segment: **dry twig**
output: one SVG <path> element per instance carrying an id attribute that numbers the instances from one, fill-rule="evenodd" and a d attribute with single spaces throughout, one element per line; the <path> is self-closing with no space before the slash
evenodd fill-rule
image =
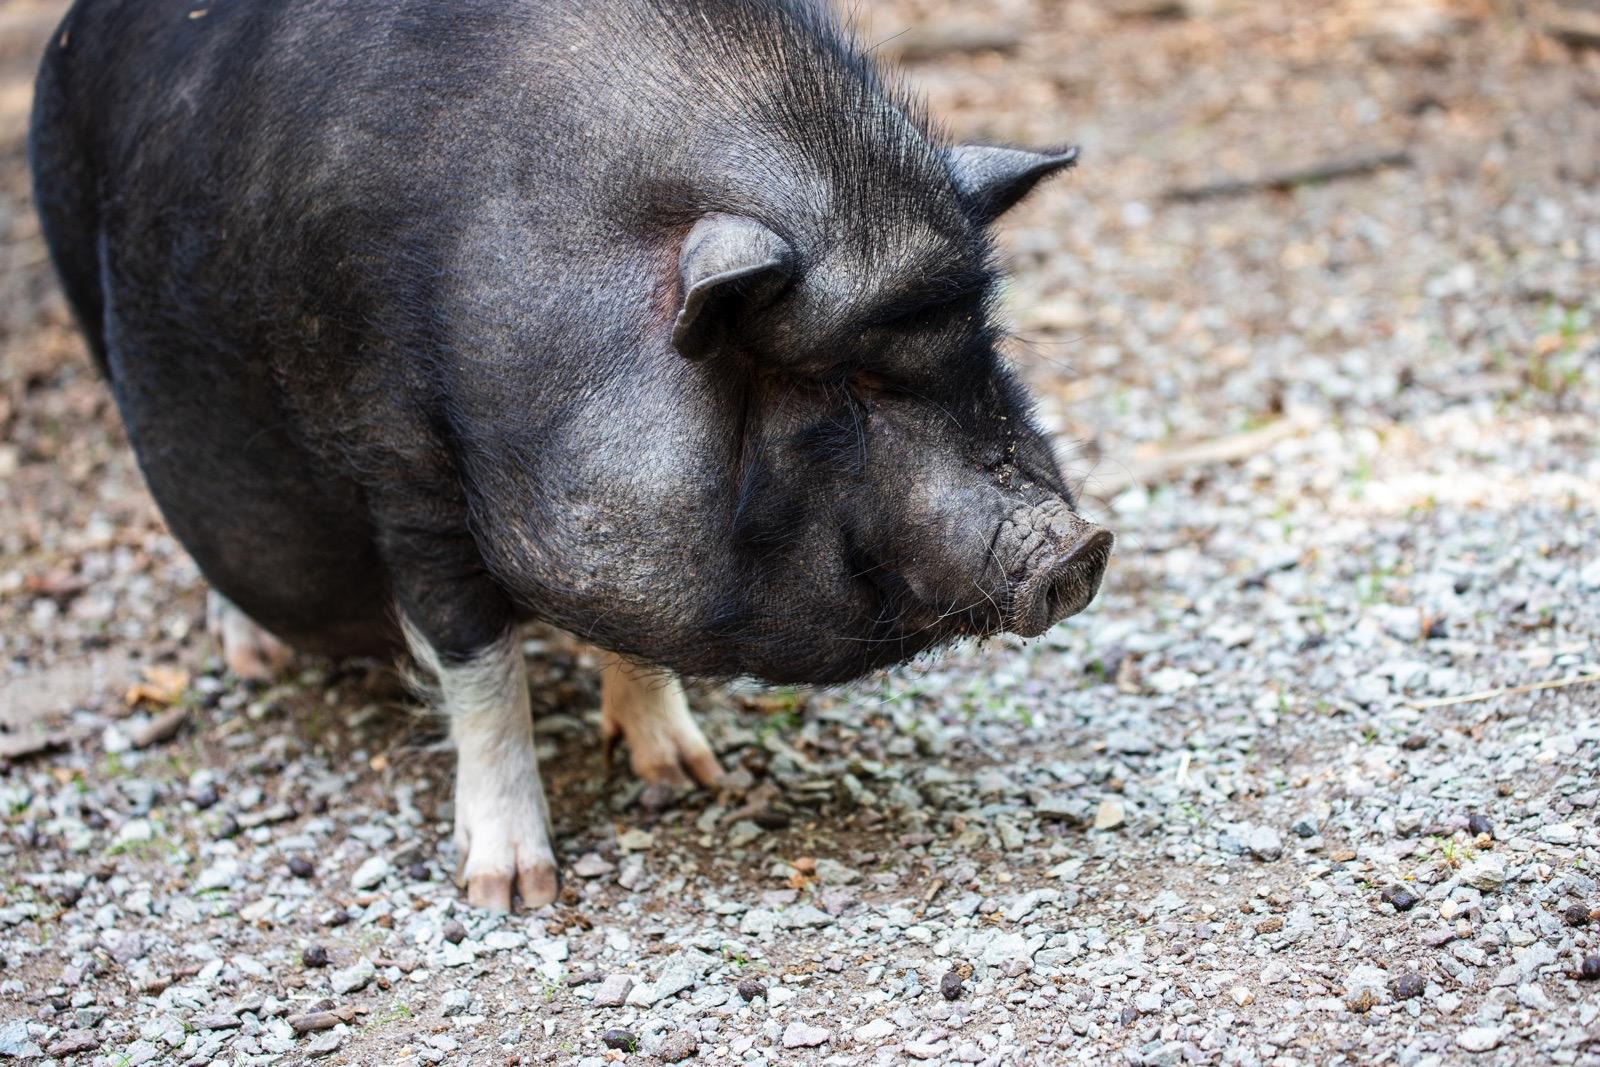
<path id="1" fill-rule="evenodd" d="M 0 735 L 0 760 L 14 760 L 47 752 L 68 746 L 72 739 L 72 735 L 64 732 L 8 734 Z"/>
<path id="2" fill-rule="evenodd" d="M 1408 706 L 1414 709 L 1422 710 L 1482 701 L 1505 695 L 1516 695 L 1531 692 L 1600 682 L 1600 673 L 1506 687 L 1449 697 L 1409 702 Z"/>
<path id="3" fill-rule="evenodd" d="M 1280 442 L 1293 437 L 1311 427 L 1316 419 L 1311 413 L 1297 410 L 1276 421 L 1249 431 L 1175 448 L 1149 456 L 1133 458 L 1121 471 L 1109 469 L 1102 475 L 1097 475 L 1092 485 L 1085 486 L 1085 491 L 1103 499 L 1110 499 L 1131 485 L 1165 482 L 1191 468 L 1207 465 L 1240 462 L 1265 453 Z"/>
<path id="4" fill-rule="evenodd" d="M 880 43 L 876 48 L 892 58 L 904 62 L 922 62 L 952 54 L 970 54 L 990 51 L 1008 53 L 1015 51 L 1024 40 L 1024 31 L 1018 26 L 1003 24 L 972 24 L 929 25 L 914 26 Z"/>
<path id="5" fill-rule="evenodd" d="M 1245 195 L 1264 190 L 1285 191 L 1302 185 L 1364 175 L 1385 169 L 1412 165 L 1414 161 L 1409 151 L 1399 149 L 1370 154 L 1333 159 L 1298 169 L 1271 174 L 1252 179 L 1234 180 L 1171 189 L 1165 195 L 1166 199 L 1177 202 L 1192 202 Z"/>
<path id="6" fill-rule="evenodd" d="M 189 715 L 189 707 L 177 705 L 156 716 L 146 725 L 131 736 L 130 741 L 135 748 L 142 749 L 169 739 L 176 734 Z"/>

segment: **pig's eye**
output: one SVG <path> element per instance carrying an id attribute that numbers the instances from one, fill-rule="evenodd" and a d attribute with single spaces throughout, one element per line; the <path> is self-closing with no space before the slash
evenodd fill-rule
<path id="1" fill-rule="evenodd" d="M 859 371 L 850 375 L 846 380 L 846 386 L 854 398 L 864 401 L 873 399 L 890 390 L 888 386 L 880 376 L 869 372 Z"/>

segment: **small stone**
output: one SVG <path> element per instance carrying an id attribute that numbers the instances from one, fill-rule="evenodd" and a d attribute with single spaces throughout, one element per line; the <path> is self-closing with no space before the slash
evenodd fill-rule
<path id="1" fill-rule="evenodd" d="M 89 1033 L 82 1031 L 74 1031 L 65 1035 L 58 1041 L 48 1047 L 45 1053 L 51 1057 L 64 1057 L 94 1051 L 100 1047 L 100 1039 Z"/>
<path id="2" fill-rule="evenodd" d="M 1393 995 L 1396 1000 L 1402 1000 L 1413 999 L 1423 994 L 1426 987 L 1426 980 L 1420 975 L 1408 972 L 1397 977 L 1393 984 Z"/>
<path id="3" fill-rule="evenodd" d="M 741 978 L 736 987 L 739 996 L 748 1003 L 758 997 L 764 997 L 766 993 L 766 986 L 755 978 Z"/>
<path id="4" fill-rule="evenodd" d="M 961 975 L 956 971 L 950 970 L 942 978 L 940 984 L 940 991 L 944 998 L 951 1001 L 957 1000 L 963 993 L 963 981 Z"/>
<path id="5" fill-rule="evenodd" d="M 1125 821 L 1125 812 L 1124 807 L 1120 800 L 1112 797 L 1107 797 L 1100 802 L 1097 808 L 1093 825 L 1095 830 L 1109 830 L 1117 828 L 1123 825 Z"/>
<path id="6" fill-rule="evenodd" d="M 1590 909 L 1583 904 L 1574 904 L 1565 909 L 1563 913 L 1563 918 L 1568 925 L 1574 927 L 1582 927 L 1588 924 L 1590 920 Z"/>
<path id="7" fill-rule="evenodd" d="M 1146 680 L 1147 687 L 1158 694 L 1173 694 L 1191 688 L 1199 683 L 1199 676 L 1190 671 L 1174 667 L 1166 667 L 1151 673 Z"/>
<path id="8" fill-rule="evenodd" d="M 41 1050 L 30 1038 L 27 1020 L 15 1019 L 0 1026 L 0 1056 L 9 1058 L 26 1059 L 38 1058 L 41 1054 Z"/>
<path id="9" fill-rule="evenodd" d="M 1423 943 L 1434 948 L 1439 948 L 1456 938 L 1456 932 L 1454 928 L 1449 926 L 1440 926 L 1424 932 L 1421 936 Z"/>
<path id="10" fill-rule="evenodd" d="M 1525 983 L 1517 987 L 1516 993 L 1518 1003 L 1527 1008 L 1541 1012 L 1554 1010 L 1555 1006 L 1540 986 L 1532 983 Z"/>
<path id="11" fill-rule="evenodd" d="M 655 844 L 653 834 L 647 831 L 635 828 L 627 831 L 619 835 L 617 843 L 619 848 L 625 852 L 636 852 L 650 850 Z"/>
<path id="12" fill-rule="evenodd" d="M 597 987 L 592 1003 L 598 1007 L 619 1007 L 626 1003 L 628 995 L 634 984 L 633 977 L 623 974 L 613 974 L 605 977 Z"/>
<path id="13" fill-rule="evenodd" d="M 512 951 L 524 947 L 527 943 L 527 936 L 519 931 L 511 930 L 497 930 L 489 933 L 484 939 L 484 944 L 489 948 L 496 951 Z"/>
<path id="14" fill-rule="evenodd" d="M 1459 1046 L 1470 1052 L 1479 1053 L 1493 1050 L 1499 1046 L 1503 1038 L 1503 1033 L 1499 1028 L 1478 1026 L 1465 1029 L 1457 1035 L 1456 1041 Z"/>
<path id="15" fill-rule="evenodd" d="M 1542 840 L 1549 843 L 1559 845 L 1570 845 L 1576 843 L 1579 837 L 1579 830 L 1577 826 L 1571 823 L 1558 823 L 1541 828 L 1539 835 Z"/>
<path id="16" fill-rule="evenodd" d="M 341 1047 L 343 1040 L 343 1035 L 336 1031 L 327 1031 L 306 1043 L 305 1050 L 310 1056 L 325 1056 L 337 1051 Z"/>
<path id="17" fill-rule="evenodd" d="M 1600 954 L 1589 954 L 1584 957 L 1580 965 L 1577 976 L 1579 980 L 1588 981 L 1600 980 Z"/>
<path id="18" fill-rule="evenodd" d="M 191 793 L 190 799 L 200 811 L 208 809 L 217 803 L 220 798 L 215 788 L 208 784 Z"/>
<path id="19" fill-rule="evenodd" d="M 843 885 L 852 884 L 860 880 L 861 876 L 859 872 L 836 860 L 829 858 L 817 858 L 815 874 L 819 882 L 829 885 Z"/>
<path id="20" fill-rule="evenodd" d="M 312 944 L 302 949 L 301 958 L 303 966 L 310 968 L 319 968 L 329 966 L 330 958 L 326 948 L 319 944 Z"/>
<path id="21" fill-rule="evenodd" d="M 760 937 L 776 933 L 781 924 L 781 916 L 776 912 L 768 909 L 752 908 L 741 917 L 739 928 L 741 934 Z"/>
<path id="22" fill-rule="evenodd" d="M 370 890 L 381 884 L 391 874 L 391 867 L 388 861 L 380 856 L 374 856 L 362 863 L 352 877 L 351 882 L 352 888 L 359 891 Z"/>
<path id="23" fill-rule="evenodd" d="M 287 862 L 288 871 L 296 878 L 305 879 L 311 878 L 315 872 L 315 867 L 309 860 L 299 855 L 292 855 Z"/>
<path id="24" fill-rule="evenodd" d="M 665 960 L 653 985 L 653 992 L 656 1000 L 664 1000 L 697 985 L 701 976 L 715 964 L 713 958 L 694 950 L 687 950 L 672 954 Z"/>
<path id="25" fill-rule="evenodd" d="M 1388 901 L 1396 912 L 1408 912 L 1419 903 L 1420 899 L 1416 894 L 1405 888 L 1397 888 L 1386 895 Z"/>
<path id="26" fill-rule="evenodd" d="M 1482 892 L 1491 892 L 1499 889 L 1505 883 L 1505 871 L 1503 862 L 1498 856 L 1482 856 L 1460 868 L 1460 881 Z"/>
<path id="27" fill-rule="evenodd" d="M 615 865 L 607 861 L 596 853 L 592 852 L 583 855 L 571 868 L 573 874 L 579 877 L 587 879 L 600 877 L 615 871 Z"/>
<path id="28" fill-rule="evenodd" d="M 830 1041 L 832 1036 L 830 1030 L 797 1021 L 789 1024 L 782 1033 L 782 1046 L 788 1049 L 817 1047 Z"/>
<path id="29" fill-rule="evenodd" d="M 330 979 L 333 990 L 340 995 L 359 991 L 367 986 L 376 975 L 376 967 L 370 959 L 364 957 L 351 967 L 333 972 Z"/>
<path id="30" fill-rule="evenodd" d="M 1274 861 L 1282 857 L 1284 849 L 1282 838 L 1276 830 L 1270 827 L 1259 826 L 1253 828 L 1245 838 L 1245 846 L 1257 859 L 1268 862 Z"/>
<path id="31" fill-rule="evenodd" d="M 140 1067 L 144 1064 L 156 1062 L 161 1053 L 160 1049 L 150 1040 L 138 1040 L 127 1046 L 123 1058 L 118 1061 L 120 1067 Z"/>
<path id="32" fill-rule="evenodd" d="M 239 863 L 233 860 L 222 860 L 207 867 L 197 875 L 193 888 L 195 893 L 203 893 L 232 888 L 240 880 L 241 870 Z"/>
<path id="33" fill-rule="evenodd" d="M 193 1026 L 199 1030 L 210 1031 L 238 1029 L 241 1025 L 241 1020 L 235 1015 L 224 1013 L 217 1013 L 195 1017 L 191 1021 Z"/>
<path id="34" fill-rule="evenodd" d="M 698 1043 L 692 1035 L 685 1031 L 677 1031 L 666 1037 L 657 1050 L 657 1055 L 663 1063 L 677 1063 L 695 1056 L 698 1051 Z"/>
<path id="35" fill-rule="evenodd" d="M 602 1033 L 601 1038 L 602 1043 L 609 1049 L 630 1053 L 637 1051 L 639 1043 L 637 1036 L 630 1031 L 619 1029 L 609 1029 Z"/>
<path id="36" fill-rule="evenodd" d="M 444 940 L 451 944 L 460 944 L 467 936 L 467 931 L 463 924 L 456 920 L 449 920 L 441 930 Z"/>
<path id="37" fill-rule="evenodd" d="M 876 1044 L 882 1042 L 896 1034 L 896 1027 L 890 1020 L 883 1018 L 877 1018 L 855 1029 L 854 1036 L 858 1041 L 870 1044 Z"/>
<path id="38" fill-rule="evenodd" d="M 1246 986 L 1242 985 L 1237 985 L 1231 988 L 1230 993 L 1231 998 L 1240 1006 L 1246 1006 L 1253 1002 L 1254 998 L 1253 991 Z"/>
<path id="39" fill-rule="evenodd" d="M 463 1014 L 470 1008 L 471 1000 L 471 993 L 464 989 L 453 989 L 444 993 L 441 999 L 441 1006 L 442 1014 L 446 1017 L 451 1017 Z"/>
<path id="40" fill-rule="evenodd" d="M 1494 823 L 1486 816 L 1477 813 L 1469 815 L 1467 823 L 1469 832 L 1474 836 L 1483 835 L 1494 835 Z"/>

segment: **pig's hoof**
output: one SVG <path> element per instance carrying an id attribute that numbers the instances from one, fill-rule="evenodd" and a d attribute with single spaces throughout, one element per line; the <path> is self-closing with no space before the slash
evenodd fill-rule
<path id="1" fill-rule="evenodd" d="M 450 661 L 441 656 L 409 619 L 402 619 L 406 639 L 420 667 L 436 679 L 436 697 L 450 720 L 451 735 L 458 750 L 455 799 L 455 841 L 460 859 L 454 878 L 472 905 L 508 911 L 516 894 L 530 910 L 553 903 L 560 890 L 548 815 L 534 744 L 526 672 L 514 631 L 469 658 Z"/>
<path id="2" fill-rule="evenodd" d="M 521 898 L 524 908 L 533 909 L 553 903 L 559 894 L 560 882 L 553 852 L 546 833 L 541 812 L 530 810 L 520 814 L 507 811 L 457 815 L 456 842 L 461 858 L 455 877 L 456 885 L 465 890 L 469 904 L 507 912 L 512 907 L 513 893 Z"/>
<path id="3" fill-rule="evenodd" d="M 212 636 L 221 643 L 226 666 L 238 678 L 249 681 L 268 681 L 280 674 L 289 663 L 292 653 L 288 646 L 256 623 L 219 593 L 213 590 L 209 592 L 207 607 L 207 627 Z"/>
<path id="4" fill-rule="evenodd" d="M 602 680 L 602 738 L 608 755 L 619 737 L 627 742 L 633 772 L 646 782 L 686 786 L 691 779 L 707 787 L 717 784 L 724 771 L 691 715 L 681 684 L 675 676 L 626 663 L 615 663 L 605 668 Z"/>

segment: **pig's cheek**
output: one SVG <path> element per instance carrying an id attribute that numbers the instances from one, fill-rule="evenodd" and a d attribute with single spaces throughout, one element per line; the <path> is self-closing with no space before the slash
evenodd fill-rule
<path id="1" fill-rule="evenodd" d="M 466 663 L 446 664 L 412 625 L 405 624 L 407 641 L 419 664 L 435 676 L 437 706 L 447 717 L 458 756 L 455 801 L 455 841 L 459 857 L 456 879 L 473 905 L 509 911 L 514 892 L 528 909 L 553 903 L 560 889 L 552 843 L 548 812 L 535 752 L 526 670 L 515 635 L 510 633 Z"/>

